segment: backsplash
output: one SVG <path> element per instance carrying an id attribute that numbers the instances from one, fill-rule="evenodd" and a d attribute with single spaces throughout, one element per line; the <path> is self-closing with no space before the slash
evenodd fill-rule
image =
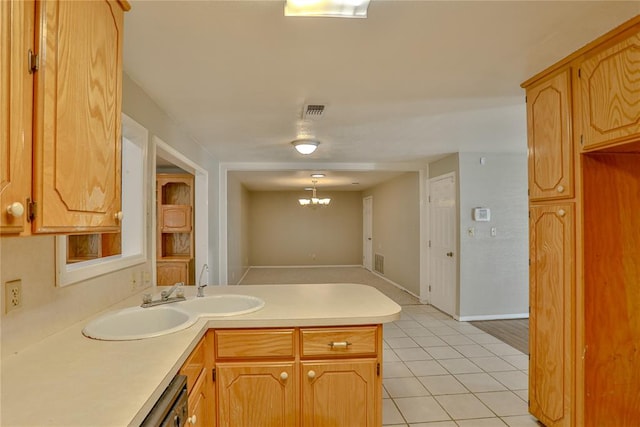
<path id="1" fill-rule="evenodd" d="M 55 286 L 55 236 L 36 236 L 35 237 L 5 238 L 0 239 L 0 282 L 2 289 L 0 296 L 2 310 L 1 317 L 1 356 L 4 357 L 17 352 L 32 344 L 98 312 L 140 291 L 142 287 L 133 290 L 130 279 L 134 273 L 139 277 L 145 269 L 149 269 L 149 262 L 72 285 L 60 288 Z M 22 280 L 22 306 L 6 314 L 4 296 L 4 287 L 6 282 L 18 279 Z"/>

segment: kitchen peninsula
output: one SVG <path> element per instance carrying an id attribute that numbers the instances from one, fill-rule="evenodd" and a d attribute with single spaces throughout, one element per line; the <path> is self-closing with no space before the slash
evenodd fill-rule
<path id="1" fill-rule="evenodd" d="M 316 343 L 329 338 L 334 331 L 340 336 L 352 330 L 372 343 L 370 348 L 353 339 L 354 357 L 373 364 L 374 380 L 374 424 L 381 425 L 381 398 L 382 324 L 399 318 L 401 307 L 371 286 L 355 284 L 316 284 L 312 285 L 262 285 L 206 288 L 206 295 L 231 294 L 251 295 L 265 300 L 264 309 L 247 314 L 228 317 L 203 317 L 187 329 L 159 337 L 129 341 L 103 341 L 86 338 L 80 333 L 90 318 L 76 324 L 4 359 L 2 365 L 2 425 L 13 426 L 39 425 L 92 426 L 139 425 L 170 382 L 204 338 L 215 344 L 217 357 L 214 362 L 228 368 L 235 366 L 231 354 L 243 345 L 221 348 L 233 331 L 289 331 L 292 344 L 292 354 L 268 358 L 277 363 L 281 358 L 291 364 L 293 376 L 283 378 L 291 383 L 296 393 L 305 393 L 301 382 L 313 379 L 304 366 L 334 365 L 351 360 L 349 355 L 327 356 L 324 349 L 317 350 Z M 292 398 L 295 423 L 300 423 L 305 403 L 304 397 L 297 394 Z M 139 305 L 141 296 L 137 295 L 114 306 L 111 310 Z M 195 298 L 195 288 L 186 288 L 187 299 Z M 209 415 L 213 421 L 224 414 Z M 212 390 L 219 390 L 221 384 L 212 385 Z M 212 398 L 208 405 L 214 405 L 216 400 Z M 213 346 L 204 346 L 210 352 Z M 224 332 L 220 336 L 212 332 Z"/>

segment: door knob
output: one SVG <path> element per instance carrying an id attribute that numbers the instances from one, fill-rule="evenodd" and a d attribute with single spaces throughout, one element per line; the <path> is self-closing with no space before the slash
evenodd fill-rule
<path id="1" fill-rule="evenodd" d="M 311 370 L 307 372 L 309 373 L 307 374 L 309 379 L 311 379 L 315 378 L 316 374 L 315 371 Z"/>
<path id="2" fill-rule="evenodd" d="M 288 373 L 284 371 L 280 374 L 280 378 L 283 382 L 284 381 L 288 379 Z"/>

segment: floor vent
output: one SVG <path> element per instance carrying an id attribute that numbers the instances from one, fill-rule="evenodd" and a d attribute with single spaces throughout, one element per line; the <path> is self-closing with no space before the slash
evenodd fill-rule
<path id="1" fill-rule="evenodd" d="M 381 274 L 384 274 L 384 256 L 376 253 L 374 256 L 374 271 L 375 271 Z"/>

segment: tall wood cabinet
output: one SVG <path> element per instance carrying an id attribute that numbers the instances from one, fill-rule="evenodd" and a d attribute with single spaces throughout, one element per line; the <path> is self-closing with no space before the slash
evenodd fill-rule
<path id="1" fill-rule="evenodd" d="M 530 338 L 529 411 L 547 426 L 636 426 L 640 416 L 640 271 L 637 261 L 640 257 L 640 150 L 640 16 L 620 26 L 524 83 L 527 92 L 530 216 Z"/>
<path id="2" fill-rule="evenodd" d="M 58 233 L 72 233 L 119 230 L 121 216 L 121 108 L 123 13 L 130 8 L 127 2 L 106 0 L 80 2 L 45 0 L 41 1 L 2 1 L 2 65 L 1 80 L 2 136 L 0 144 L 2 171 L 0 187 L 0 230 L 3 234 Z M 12 216 L 6 209 L 10 206 L 14 207 Z"/>
<path id="3" fill-rule="evenodd" d="M 193 285 L 195 281 L 194 266 L 194 236 L 193 217 L 194 195 L 194 177 L 189 174 L 167 174 L 161 173 L 156 175 L 157 207 L 157 285 L 172 285 L 177 282 Z"/>

